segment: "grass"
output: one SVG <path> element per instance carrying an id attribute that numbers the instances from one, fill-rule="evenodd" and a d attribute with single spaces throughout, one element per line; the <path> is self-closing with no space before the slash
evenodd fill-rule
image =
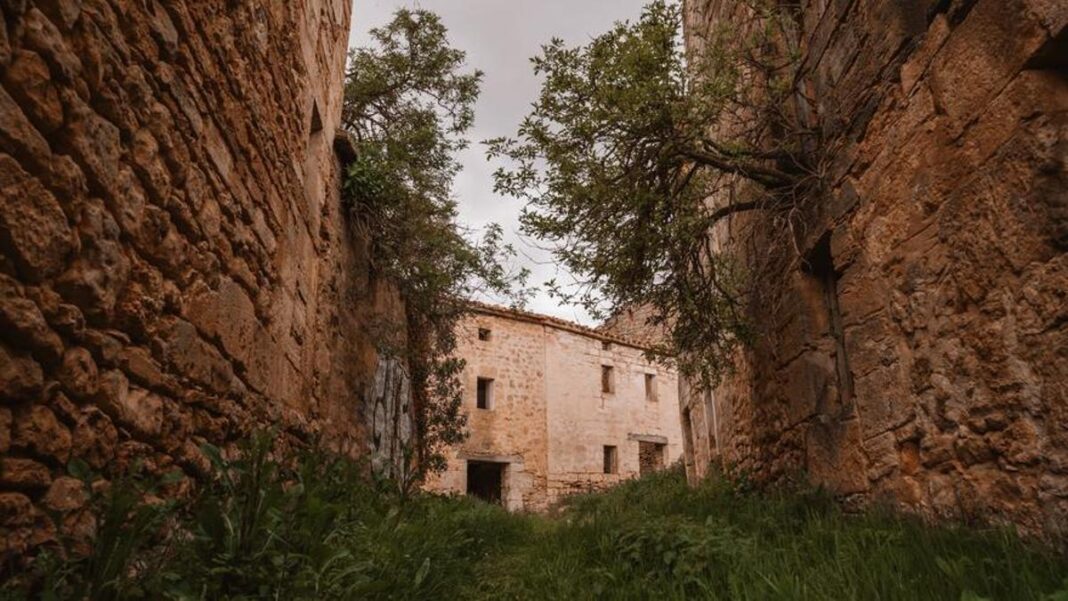
<path id="1" fill-rule="evenodd" d="M 612 599 L 850 600 L 985 599 L 1068 601 L 1068 564 L 1064 557 L 1022 541 L 1010 531 L 926 526 L 915 520 L 877 511 L 859 515 L 844 515 L 830 498 L 815 492 L 748 493 L 723 478 L 713 478 L 696 488 L 687 487 L 680 470 L 669 470 L 604 492 L 574 497 L 553 516 L 514 514 L 472 499 L 424 495 L 403 499 L 365 480 L 361 466 L 312 453 L 287 470 L 269 460 L 264 439 L 249 445 L 243 458 L 228 462 L 214 454 L 219 479 L 188 506 L 131 504 L 130 499 L 151 491 L 142 481 L 117 482 L 98 502 L 101 518 L 95 549 L 91 556 L 64 560 L 57 554 L 39 556 L 31 571 L 11 580 L 2 597 L 68 599 Z"/>

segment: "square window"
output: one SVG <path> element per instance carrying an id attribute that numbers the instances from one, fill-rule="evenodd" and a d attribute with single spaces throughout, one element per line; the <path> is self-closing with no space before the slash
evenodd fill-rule
<path id="1" fill-rule="evenodd" d="M 648 402 L 657 402 L 657 398 L 656 381 L 655 374 L 645 374 L 644 378 L 645 386 L 645 397 Z"/>
<path id="2" fill-rule="evenodd" d="M 480 409 L 488 410 L 492 408 L 493 398 L 493 379 L 478 377 L 477 382 L 476 407 Z"/>
<path id="3" fill-rule="evenodd" d="M 610 341 L 606 341 L 604 340 L 601 342 L 602 350 L 611 350 L 612 344 Z"/>
<path id="4" fill-rule="evenodd" d="M 605 474 L 614 474 L 618 473 L 617 446 L 606 446 L 603 447 L 603 470 Z"/>
<path id="5" fill-rule="evenodd" d="M 491 338 L 491 330 L 487 328 L 478 328 L 478 339 L 481 341 L 489 341 Z"/>
<path id="6" fill-rule="evenodd" d="M 602 385 L 602 393 L 614 393 L 614 371 L 612 366 L 602 365 L 602 371 L 601 375 Z"/>

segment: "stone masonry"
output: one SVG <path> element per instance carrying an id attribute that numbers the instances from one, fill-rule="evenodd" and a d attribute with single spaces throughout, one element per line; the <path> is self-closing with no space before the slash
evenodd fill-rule
<path id="1" fill-rule="evenodd" d="M 645 360 L 641 346 L 632 341 L 547 316 L 478 304 L 473 315 L 460 324 L 457 354 L 466 361 L 463 379 L 469 439 L 448 453 L 448 469 L 428 482 L 427 489 L 465 494 L 469 489 L 469 462 L 488 463 L 501 469 L 501 501 L 508 509 L 542 510 L 565 495 L 602 488 L 642 473 L 641 457 L 646 456 L 648 470 L 675 462 L 682 455 L 675 371 Z M 478 408 L 478 379 L 492 380 L 487 408 Z M 605 470 L 605 447 L 615 447 L 613 470 Z M 604 392 L 603 369 L 610 366 L 609 392 Z"/>
<path id="2" fill-rule="evenodd" d="M 1057 538 L 1068 534 L 1068 208 L 1068 3 L 1048 0 L 916 0 L 885 2 L 802 0 L 798 23 L 803 85 L 809 102 L 795 108 L 823 138 L 823 187 L 797 229 L 801 266 L 787 275 L 783 302 L 772 313 L 756 309 L 755 319 L 769 325 L 765 335 L 740 358 L 737 372 L 712 394 L 692 394 L 684 384 L 681 395 L 691 475 L 699 478 L 716 459 L 769 482 L 799 471 L 842 496 L 860 501 L 884 499 L 926 515 L 1007 522 Z M 691 50 L 704 34 L 743 6 L 736 0 L 686 0 L 686 38 Z"/>
<path id="3" fill-rule="evenodd" d="M 266 2 L 207 0 L 0 0 L 0 554 L 9 557 L 55 538 L 58 528 L 47 515 L 58 511 L 60 528 L 85 534 L 93 529 L 80 484 L 64 474 L 67 463 L 77 458 L 108 479 L 138 460 L 156 474 L 177 468 L 194 477 L 210 467 L 198 447 L 204 441 L 227 448 L 254 429 L 276 426 L 282 443 L 320 439 L 336 450 L 356 454 L 370 444 L 364 400 L 372 395 L 395 400 L 388 387 L 407 389 L 403 367 L 379 358 L 369 326 L 403 314 L 390 287 L 370 278 L 366 242 L 353 235 L 339 197 L 340 164 L 333 150 L 338 123 L 351 7 L 349 0 Z M 175 495 L 189 487 L 189 480 L 172 486 Z"/>

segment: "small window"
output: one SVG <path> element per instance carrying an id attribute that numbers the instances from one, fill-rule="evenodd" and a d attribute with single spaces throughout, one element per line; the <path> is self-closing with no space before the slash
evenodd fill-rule
<path id="1" fill-rule="evenodd" d="M 614 474 L 618 473 L 617 446 L 603 446 L 603 472 L 606 474 Z"/>
<path id="2" fill-rule="evenodd" d="M 601 343 L 602 349 L 606 351 L 611 350 L 612 344 L 611 342 L 603 340 Z"/>
<path id="3" fill-rule="evenodd" d="M 614 393 L 614 379 L 613 368 L 612 366 L 602 365 L 602 393 Z"/>
<path id="4" fill-rule="evenodd" d="M 478 328 L 478 339 L 481 341 L 489 341 L 491 338 L 491 330 L 487 328 Z"/>
<path id="5" fill-rule="evenodd" d="M 645 374 L 644 378 L 645 386 L 645 397 L 648 402 L 656 402 L 657 398 L 656 381 L 655 374 Z"/>
<path id="6" fill-rule="evenodd" d="M 488 378 L 483 378 L 479 377 L 477 380 L 477 390 L 476 405 L 478 409 L 483 409 L 488 410 L 492 408 L 493 398 L 493 380 Z"/>

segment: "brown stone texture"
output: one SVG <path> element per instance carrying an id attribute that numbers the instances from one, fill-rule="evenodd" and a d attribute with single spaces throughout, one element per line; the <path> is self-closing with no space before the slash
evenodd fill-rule
<path id="1" fill-rule="evenodd" d="M 84 491 L 66 475 L 66 464 L 76 457 L 107 478 L 139 460 L 150 469 L 202 474 L 208 465 L 197 447 L 205 442 L 226 447 L 255 429 L 276 426 L 283 441 L 321 440 L 337 450 L 356 454 L 366 449 L 365 405 L 379 360 L 370 331 L 402 313 L 390 288 L 371 277 L 365 241 L 354 234 L 339 195 L 340 164 L 333 149 L 340 108 L 351 5 L 347 0 L 264 2 L 208 0 L 60 0 L 0 3 L 0 542 L 0 560 L 45 539 L 39 531 L 45 511 L 73 512 L 85 505 Z M 85 518 L 70 521 L 84 529 Z"/>
<path id="2" fill-rule="evenodd" d="M 711 395 L 680 395 L 696 431 L 688 459 L 700 473 L 714 457 L 768 481 L 803 470 L 816 482 L 858 500 L 889 499 L 923 514 L 1011 522 L 1033 532 L 1061 538 L 1068 532 L 1068 212 L 1068 52 L 1068 3 L 1037 0 L 988 0 L 879 2 L 804 0 L 800 12 L 801 80 L 811 101 L 803 118 L 822 136 L 822 190 L 807 202 L 797 245 L 805 262 L 784 277 L 785 289 L 776 310 L 755 309 L 766 333 L 739 360 L 739 370 Z M 686 0 L 685 13 L 688 45 L 740 7 L 734 0 Z"/>

